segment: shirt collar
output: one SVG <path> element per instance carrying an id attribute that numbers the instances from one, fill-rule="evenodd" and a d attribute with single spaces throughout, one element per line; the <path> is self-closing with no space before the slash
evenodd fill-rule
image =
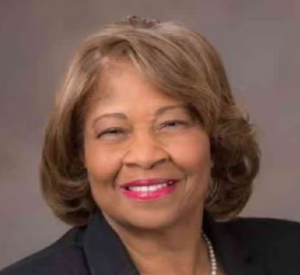
<path id="1" fill-rule="evenodd" d="M 91 275 L 140 275 L 129 256 L 123 244 L 118 236 L 106 221 L 100 211 L 96 211 L 86 229 L 84 237 L 84 250 Z M 256 263 L 252 255 L 246 250 L 242 248 L 238 241 L 232 233 L 227 223 L 220 223 L 215 221 L 206 211 L 203 218 L 203 229 L 205 233 L 209 238 L 214 248 L 217 258 L 224 269 L 227 275 L 262 275 L 264 273 L 260 265 Z"/>

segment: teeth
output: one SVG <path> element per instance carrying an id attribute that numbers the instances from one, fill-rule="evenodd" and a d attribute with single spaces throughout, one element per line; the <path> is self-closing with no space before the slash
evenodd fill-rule
<path id="1" fill-rule="evenodd" d="M 153 191 L 156 190 L 157 187 L 153 186 L 151 186 L 147 189 L 149 189 L 149 191 Z"/>
<path id="2" fill-rule="evenodd" d="M 150 192 L 156 191 L 171 185 L 174 184 L 171 182 L 166 182 L 168 183 L 156 184 L 158 185 L 144 186 L 134 186 L 128 187 L 128 190 L 132 191 L 145 193 Z"/>
<path id="3" fill-rule="evenodd" d="M 147 186 L 144 186 L 140 187 L 139 191 L 142 192 L 147 192 L 148 191 L 148 187 Z"/>

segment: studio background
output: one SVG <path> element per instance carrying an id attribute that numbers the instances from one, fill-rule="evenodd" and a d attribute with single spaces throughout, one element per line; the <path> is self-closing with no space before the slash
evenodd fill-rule
<path id="1" fill-rule="evenodd" d="M 97 31 L 105 24 L 133 15 L 155 19 L 179 21 L 203 34 L 218 49 L 224 63 L 237 100 L 247 109 L 258 129 L 258 136 L 263 152 L 261 172 L 255 183 L 255 188 L 251 201 L 241 215 L 248 216 L 264 216 L 289 219 L 300 221 L 300 168 L 299 164 L 300 146 L 300 1 L 296 0 L 262 0 L 258 1 L 234 0 L 161 0 L 143 1 L 91 0 L 87 1 L 63 0 L 1 0 L 0 5 L 0 210 L 0 269 L 9 264 L 48 245 L 64 233 L 68 228 L 55 218 L 41 197 L 39 183 L 39 168 L 41 148 L 45 126 L 53 106 L 55 92 L 59 88 L 68 65 L 80 41 L 88 35 Z"/>

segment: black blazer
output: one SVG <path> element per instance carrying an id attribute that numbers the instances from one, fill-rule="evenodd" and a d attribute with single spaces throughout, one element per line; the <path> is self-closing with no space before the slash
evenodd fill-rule
<path id="1" fill-rule="evenodd" d="M 229 222 L 219 223 L 215 222 L 209 215 L 205 214 L 203 223 L 204 231 L 212 242 L 217 256 L 227 275 L 300 275 L 300 224 L 293 222 L 270 219 L 238 218 Z M 139 273 L 132 262 L 121 241 L 98 210 L 87 226 L 80 228 L 74 228 L 69 231 L 59 240 L 47 248 L 14 264 L 0 272 L 0 275 L 113 275 L 138 275 Z"/>

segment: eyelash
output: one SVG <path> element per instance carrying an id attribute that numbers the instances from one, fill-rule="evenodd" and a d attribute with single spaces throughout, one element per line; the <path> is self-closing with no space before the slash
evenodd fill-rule
<path id="1" fill-rule="evenodd" d="M 97 138 L 99 138 L 103 136 L 104 135 L 114 135 L 122 133 L 124 133 L 124 130 L 121 128 L 110 128 L 106 130 L 97 135 Z"/>
<path id="2" fill-rule="evenodd" d="M 179 120 L 170 120 L 172 121 L 167 121 L 162 124 L 164 126 L 162 127 L 170 126 L 170 124 L 176 124 L 181 126 L 185 126 L 188 125 L 188 122 Z"/>

